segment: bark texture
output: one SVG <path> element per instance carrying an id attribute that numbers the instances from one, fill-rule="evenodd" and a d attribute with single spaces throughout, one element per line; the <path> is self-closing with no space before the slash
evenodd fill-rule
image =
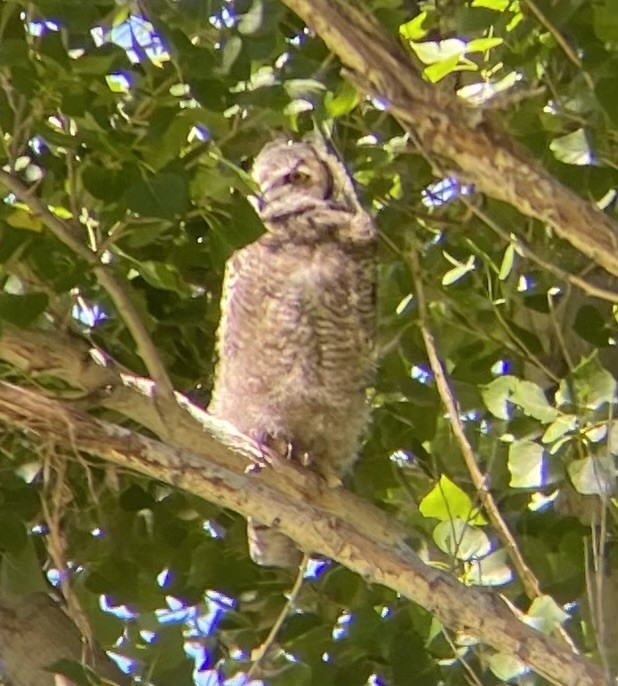
<path id="1" fill-rule="evenodd" d="M 346 75 L 360 89 L 381 99 L 390 112 L 434 160 L 444 160 L 442 172 L 456 175 L 488 195 L 512 205 L 524 214 L 541 221 L 585 255 L 612 274 L 618 275 L 618 226 L 592 203 L 586 201 L 552 177 L 527 151 L 504 134 L 496 123 L 483 111 L 466 106 L 456 97 L 422 80 L 403 51 L 370 14 L 343 0 L 281 0 L 313 29 L 347 68 Z"/>
<path id="2" fill-rule="evenodd" d="M 265 469 L 257 475 L 244 473 L 250 460 L 261 457 L 256 446 L 226 423 L 214 420 L 178 396 L 182 404 L 169 404 L 161 418 L 152 398 L 136 389 L 149 389 L 148 381 L 120 375 L 110 368 L 93 369 L 96 365 L 81 342 L 36 332 L 36 343 L 27 341 L 31 332 L 7 329 L 0 340 L 0 358 L 11 358 L 23 367 L 43 370 L 45 363 L 53 361 L 57 374 L 64 370 L 64 379 L 89 388 L 89 397 L 129 415 L 169 441 L 168 445 L 113 424 L 96 420 L 73 406 L 6 383 L 0 383 L 0 421 L 26 432 L 32 437 L 95 456 L 165 482 L 276 527 L 304 548 L 330 557 L 373 582 L 384 584 L 434 613 L 441 622 L 455 630 L 465 630 L 486 644 L 519 658 L 552 683 L 573 686 L 599 686 L 605 683 L 600 669 L 559 642 L 536 631 L 519 621 L 498 595 L 464 586 L 447 574 L 424 564 L 405 542 L 406 530 L 381 511 L 340 488 L 328 488 L 317 475 L 282 460 L 275 469 Z M 109 390 L 95 393 L 99 381 Z M 69 378 L 70 369 L 79 375 Z"/>
<path id="3" fill-rule="evenodd" d="M 56 601 L 44 594 L 34 594 L 15 603 L 4 600 L 0 601 L 0 658 L 2 662 L 2 672 L 9 676 L 12 686 L 55 686 L 55 675 L 46 668 L 61 660 L 83 661 L 85 647 L 78 630 Z M 92 666 L 101 677 L 113 680 L 116 684 L 127 685 L 131 680 L 101 651 L 97 651 Z"/>

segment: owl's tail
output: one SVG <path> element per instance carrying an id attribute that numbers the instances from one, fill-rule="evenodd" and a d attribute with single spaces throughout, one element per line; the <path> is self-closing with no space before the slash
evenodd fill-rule
<path id="1" fill-rule="evenodd" d="M 293 540 L 273 528 L 262 524 L 249 517 L 247 524 L 247 530 L 250 556 L 255 563 L 261 566 L 271 566 L 285 568 L 291 568 L 298 567 L 303 556 Z"/>

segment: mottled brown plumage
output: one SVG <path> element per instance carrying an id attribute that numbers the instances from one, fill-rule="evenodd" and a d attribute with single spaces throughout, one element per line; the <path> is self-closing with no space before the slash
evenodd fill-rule
<path id="1" fill-rule="evenodd" d="M 227 264 L 221 307 L 216 376 L 210 411 L 266 445 L 287 446 L 290 457 L 306 461 L 331 482 L 342 476 L 356 458 L 361 435 L 369 417 L 364 393 L 373 373 L 375 337 L 375 228 L 370 218 L 359 205 L 349 179 L 340 163 L 319 143 L 289 143 L 281 140 L 268 144 L 256 158 L 253 173 L 261 192 L 256 204 L 267 232 L 253 243 L 235 253 Z M 249 539 L 252 558 L 260 564 L 286 567 L 297 564 L 301 556 L 293 542 L 282 534 L 249 521 Z"/>

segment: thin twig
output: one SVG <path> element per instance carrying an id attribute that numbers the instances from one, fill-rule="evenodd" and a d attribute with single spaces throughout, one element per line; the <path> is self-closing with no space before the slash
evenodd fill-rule
<path id="1" fill-rule="evenodd" d="M 482 686 L 482 683 L 472 668 L 461 653 L 447 629 L 443 627 L 442 630 L 442 634 L 447 642 L 453 653 L 455 660 L 462 665 L 462 667 L 469 677 L 469 683 L 475 686 Z"/>
<path id="2" fill-rule="evenodd" d="M 593 284 L 580 277 L 573 274 L 540 257 L 519 238 L 514 239 L 509 233 L 501 228 L 489 215 L 476 205 L 464 194 L 460 194 L 458 198 L 471 213 L 483 222 L 507 243 L 515 243 L 518 251 L 525 257 L 559 278 L 579 288 L 587 294 L 613 303 L 618 304 L 618 293 L 604 289 Z M 431 166 L 437 176 L 445 177 L 449 176 L 448 172 L 441 166 L 425 147 L 417 136 L 409 135 L 414 144 L 415 148 Z"/>
<path id="3" fill-rule="evenodd" d="M 428 326 L 429 317 L 421 275 L 420 266 L 416 249 L 412 248 L 409 253 L 412 276 L 414 283 L 419 315 L 419 326 L 439 395 L 448 414 L 452 430 L 482 504 L 492 525 L 496 530 L 521 580 L 528 598 L 532 600 L 543 594 L 538 580 L 525 561 L 512 534 L 508 528 L 490 491 L 485 477 L 479 468 L 472 447 L 465 434 L 465 430 L 458 407 L 439 357 L 433 336 Z M 573 651 L 577 652 L 574 644 L 564 629 L 560 628 L 561 636 Z"/>
<path id="4" fill-rule="evenodd" d="M 94 253 L 80 241 L 77 235 L 79 231 L 78 227 L 59 218 L 25 185 L 14 175 L 0 168 L 0 182 L 4 185 L 20 200 L 27 206 L 32 214 L 40 219 L 55 236 L 91 267 L 99 282 L 109 295 L 137 345 L 138 351 L 150 375 L 156 383 L 157 392 L 165 399 L 174 400 L 173 387 L 166 370 L 147 330 L 129 296 L 120 282 L 116 281 L 106 265 L 101 264 Z"/>
<path id="5" fill-rule="evenodd" d="M 266 639 L 256 651 L 256 655 L 251 666 L 246 674 L 247 681 L 251 680 L 258 670 L 261 663 L 270 650 L 276 638 L 283 623 L 293 608 L 299 595 L 310 558 L 308 554 L 304 554 L 299 570 L 287 600 L 283 608 L 272 627 Z"/>
<path id="6" fill-rule="evenodd" d="M 515 239 L 505 231 L 485 212 L 481 208 L 477 207 L 463 194 L 459 198 L 465 207 L 469 210 L 507 243 L 513 243 L 521 254 L 547 271 L 594 297 L 618 304 L 618 293 L 599 287 L 582 278 L 571 273 L 540 257 L 519 238 Z"/>
<path id="7" fill-rule="evenodd" d="M 590 90 L 594 90 L 594 84 L 589 74 L 584 70 L 580 59 L 577 54 L 558 30 L 547 18 L 533 0 L 525 0 L 524 4 L 528 7 L 530 11 L 536 18 L 539 23 L 545 28 L 575 67 L 580 70 L 586 83 Z"/>

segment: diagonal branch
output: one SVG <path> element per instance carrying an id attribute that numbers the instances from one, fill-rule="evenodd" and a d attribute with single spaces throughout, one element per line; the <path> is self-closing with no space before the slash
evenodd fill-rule
<path id="1" fill-rule="evenodd" d="M 553 683 L 574 686 L 602 686 L 605 682 L 597 666 L 519 621 L 498 596 L 470 587 L 465 587 L 446 573 L 425 565 L 397 535 L 366 526 L 367 521 L 385 519 L 385 514 L 342 489 L 327 489 L 315 475 L 284 462 L 275 470 L 264 470 L 260 475 L 247 475 L 243 467 L 243 456 L 255 452 L 254 444 L 235 433 L 232 439 L 238 449 L 232 450 L 205 432 L 201 454 L 179 450 L 116 425 L 101 421 L 38 393 L 0 382 L 0 421 L 23 431 L 38 440 L 53 441 L 70 449 L 98 457 L 152 478 L 164 481 L 227 508 L 279 528 L 304 548 L 330 557 L 371 581 L 385 585 L 432 612 L 445 626 L 472 634 L 482 642 L 517 658 Z M 355 501 L 355 518 L 344 517 L 347 507 Z"/>
<path id="2" fill-rule="evenodd" d="M 95 253 L 79 240 L 76 227 L 58 217 L 15 175 L 0 168 L 0 182 L 22 202 L 27 206 L 34 216 L 38 217 L 53 234 L 91 267 L 98 281 L 109 295 L 137 345 L 138 351 L 149 373 L 156 382 L 156 390 L 160 392 L 163 398 L 169 399 L 173 398 L 173 387 L 155 346 L 147 330 L 123 285 L 114 278 L 108 266 L 101 263 Z"/>
<path id="3" fill-rule="evenodd" d="M 453 96 L 434 87 L 422 80 L 398 45 L 385 34 L 383 29 L 373 17 L 344 0 L 281 0 L 312 27 L 347 68 L 346 76 L 360 89 L 382 99 L 391 113 L 405 129 L 414 133 L 432 153 L 451 162 L 454 167 L 453 173 L 474 184 L 484 193 L 514 206 L 521 212 L 551 227 L 557 234 L 610 273 L 618 276 L 618 226 L 593 204 L 586 201 L 557 181 L 519 145 L 509 138 L 481 111 L 466 107 Z"/>
<path id="4" fill-rule="evenodd" d="M 479 467 L 472 447 L 466 436 L 464 424 L 456 401 L 454 397 L 444 368 L 440 360 L 433 335 L 428 325 L 429 319 L 428 308 L 421 276 L 419 257 L 414 247 L 410 252 L 410 263 L 418 305 L 419 317 L 419 326 L 426 350 L 429 362 L 442 403 L 448 414 L 452 432 L 459 447 L 481 503 L 507 552 L 520 578 L 527 596 L 531 601 L 541 596 L 542 591 L 538 580 L 524 558 L 514 537 L 507 525 L 490 490 L 485 476 Z M 574 650 L 575 647 L 572 640 L 561 626 L 559 632 L 564 641 Z"/>

